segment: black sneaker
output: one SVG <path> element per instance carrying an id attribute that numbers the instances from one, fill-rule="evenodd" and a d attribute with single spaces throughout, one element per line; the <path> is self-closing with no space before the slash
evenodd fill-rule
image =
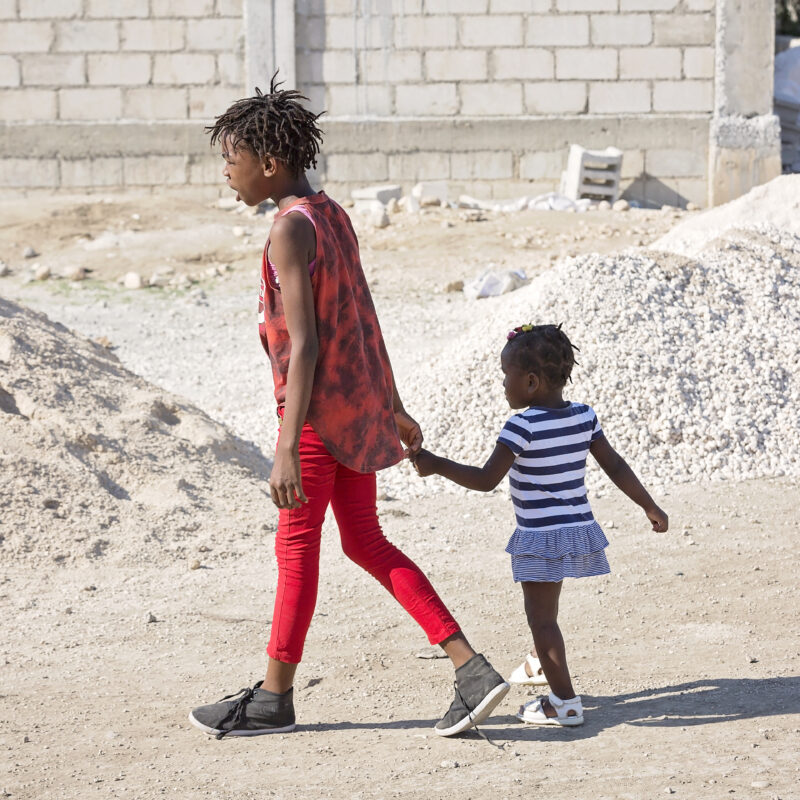
<path id="1" fill-rule="evenodd" d="M 495 671 L 483 655 L 477 654 L 456 670 L 455 697 L 447 713 L 436 725 L 434 731 L 441 736 L 451 736 L 462 732 L 486 720 L 494 709 L 506 695 L 510 687 L 500 674 Z"/>
<path id="2" fill-rule="evenodd" d="M 216 703 L 198 707 L 189 714 L 189 721 L 203 731 L 220 739 L 226 736 L 250 736 L 291 732 L 295 727 L 295 715 L 293 705 L 293 688 L 281 695 L 260 688 L 262 682 L 257 682 L 252 689 L 246 688 L 224 698 Z"/>

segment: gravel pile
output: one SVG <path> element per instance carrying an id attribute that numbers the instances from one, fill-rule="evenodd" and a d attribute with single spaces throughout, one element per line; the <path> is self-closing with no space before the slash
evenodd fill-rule
<path id="1" fill-rule="evenodd" d="M 566 260 L 524 288 L 502 298 L 475 302 L 469 324 L 406 390 L 415 407 L 427 407 L 424 418 L 427 445 L 445 456 L 482 464 L 510 412 L 503 396 L 499 357 L 508 329 L 525 322 L 560 322 L 581 352 L 566 397 L 593 405 L 609 439 L 646 481 L 658 488 L 668 482 L 708 481 L 800 474 L 800 376 L 796 367 L 800 348 L 800 239 L 776 229 L 763 228 L 729 233 L 724 241 L 717 240 L 695 261 L 673 254 L 634 250 L 609 257 L 592 255 Z M 397 472 L 389 477 L 390 491 L 403 492 L 406 476 Z M 588 484 L 598 486 L 600 469 L 591 467 Z"/>

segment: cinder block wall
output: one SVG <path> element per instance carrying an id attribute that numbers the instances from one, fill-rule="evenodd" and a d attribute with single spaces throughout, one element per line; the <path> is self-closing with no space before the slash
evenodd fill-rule
<path id="1" fill-rule="evenodd" d="M 219 183 L 219 163 L 209 151 L 201 126 L 238 96 L 268 82 L 267 70 L 245 76 L 248 29 L 268 5 L 275 15 L 274 37 L 281 36 L 280 13 L 294 12 L 295 64 L 277 64 L 309 96 L 314 108 L 327 110 L 325 154 L 316 178 L 339 193 L 364 182 L 397 181 L 409 186 L 419 179 L 449 179 L 455 192 L 504 197 L 556 189 L 571 141 L 598 148 L 613 144 L 625 149 L 625 189 L 629 197 L 648 204 L 706 202 L 708 141 L 714 102 L 715 52 L 715 0 L 294 0 L 192 0 L 0 0 L 0 188 L 68 188 Z"/>

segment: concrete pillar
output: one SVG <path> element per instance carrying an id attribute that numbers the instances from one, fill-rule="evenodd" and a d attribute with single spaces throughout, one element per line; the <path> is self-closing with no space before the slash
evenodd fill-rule
<path id="1" fill-rule="evenodd" d="M 774 72 L 775 0 L 717 0 L 716 21 L 716 59 L 714 117 L 711 124 L 709 155 L 709 206 L 725 203 L 749 191 L 752 187 L 770 180 L 781 173 L 780 128 L 778 119 L 772 113 Z"/>
<path id="2" fill-rule="evenodd" d="M 285 82 L 284 88 L 296 88 L 295 27 L 295 0 L 244 0 L 246 94 L 251 95 L 257 85 L 264 93 L 269 90 L 270 80 L 275 71 L 279 70 L 278 79 Z"/>

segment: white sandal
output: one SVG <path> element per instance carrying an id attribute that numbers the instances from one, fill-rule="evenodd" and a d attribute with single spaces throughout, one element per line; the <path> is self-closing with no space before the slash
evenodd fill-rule
<path id="1" fill-rule="evenodd" d="M 508 680 L 511 684 L 536 686 L 543 685 L 547 685 L 548 681 L 544 675 L 539 659 L 528 652 L 524 662 L 514 669 Z M 526 664 L 530 667 L 531 675 L 528 675 L 526 671 Z"/>
<path id="2" fill-rule="evenodd" d="M 527 723 L 543 725 L 576 726 L 583 724 L 584 720 L 582 703 L 580 695 L 563 701 L 550 691 L 548 698 L 551 706 L 556 712 L 556 717 L 548 717 L 542 706 L 544 697 L 533 700 L 521 706 L 516 718 Z"/>

